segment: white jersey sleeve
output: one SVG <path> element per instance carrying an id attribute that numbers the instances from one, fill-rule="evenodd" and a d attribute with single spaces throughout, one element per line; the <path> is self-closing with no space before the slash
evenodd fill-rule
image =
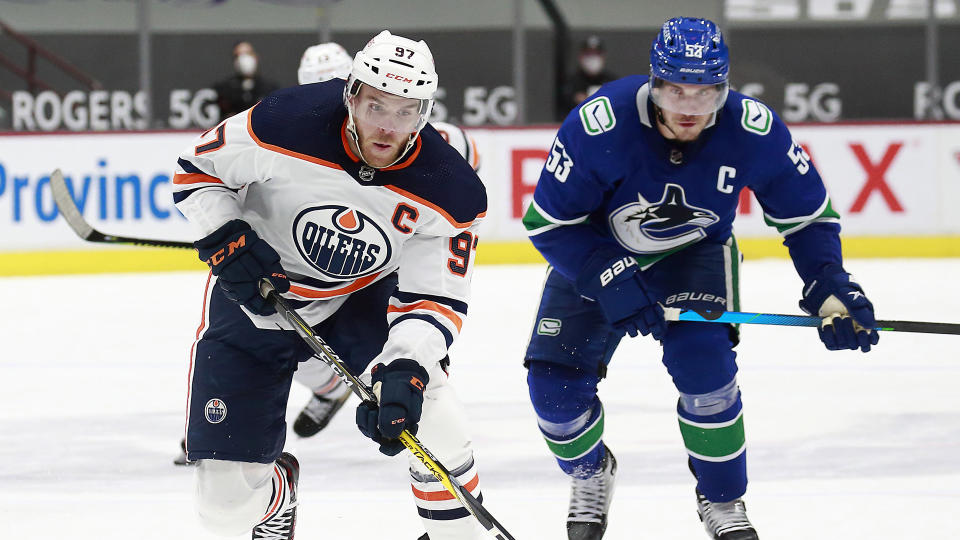
<path id="1" fill-rule="evenodd" d="M 466 317 L 478 238 L 476 233 L 480 222 L 479 218 L 467 228 L 448 236 L 415 235 L 406 243 L 400 264 L 398 289 L 391 298 L 386 317 L 390 328 L 389 338 L 382 353 L 373 363 L 399 358 L 412 358 L 427 367 L 445 357 L 447 349 L 459 335 Z"/>
<path id="2" fill-rule="evenodd" d="M 241 218 L 240 191 L 251 184 L 265 179 L 269 173 L 270 156 L 260 151 L 248 129 L 250 109 L 233 116 L 199 136 L 180 154 L 173 180 L 174 199 L 178 209 L 195 227 L 201 237 L 209 234 L 228 221 Z"/>

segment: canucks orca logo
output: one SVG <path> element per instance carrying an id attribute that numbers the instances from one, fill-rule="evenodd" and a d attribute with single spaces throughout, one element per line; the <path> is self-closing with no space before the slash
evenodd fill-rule
<path id="1" fill-rule="evenodd" d="M 622 206 L 611 213 L 609 217 L 610 227 L 618 241 L 628 249 L 637 253 L 660 253 L 695 241 L 706 236 L 704 228 L 720 220 L 718 216 L 710 210 L 693 206 L 686 202 L 685 193 L 681 186 L 671 183 L 666 185 L 661 200 L 651 204 L 638 193 L 639 200 Z"/>
<path id="2" fill-rule="evenodd" d="M 339 280 L 352 279 L 377 272 L 385 266 L 391 257 L 391 246 L 389 238 L 382 228 L 363 211 L 340 204 L 327 204 L 319 206 L 311 206 L 299 212 L 293 224 L 294 243 L 303 259 L 327 278 Z"/>

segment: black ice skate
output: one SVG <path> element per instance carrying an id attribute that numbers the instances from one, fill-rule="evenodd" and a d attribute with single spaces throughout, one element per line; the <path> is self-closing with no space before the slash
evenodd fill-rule
<path id="1" fill-rule="evenodd" d="M 280 493 L 278 494 L 276 485 L 270 504 L 267 517 L 252 530 L 252 540 L 292 540 L 294 537 L 296 521 L 296 509 L 298 502 L 297 489 L 298 491 L 299 463 L 291 453 L 283 452 L 276 462 L 284 479 L 279 487 Z"/>
<path id="2" fill-rule="evenodd" d="M 697 498 L 698 514 L 708 533 L 715 540 L 758 540 L 758 535 L 747 517 L 744 502 L 739 498 L 729 502 L 721 503 L 711 502 L 697 490 Z"/>
<path id="3" fill-rule="evenodd" d="M 326 427 L 328 423 L 349 397 L 352 393 L 346 385 L 341 385 L 342 393 L 338 396 L 331 398 L 326 395 L 313 395 L 310 400 L 295 420 L 293 426 L 293 430 L 299 437 L 311 437 Z"/>
<path id="4" fill-rule="evenodd" d="M 607 516 L 614 488 L 614 483 L 617 466 L 615 458 L 608 448 L 604 444 L 605 454 L 599 470 L 591 476 L 583 479 L 573 478 L 572 483 L 567 526 L 568 540 L 599 540 L 603 537 L 607 524 Z"/>
<path id="5" fill-rule="evenodd" d="M 180 444 L 181 451 L 178 457 L 174 459 L 174 464 L 182 466 L 189 465 L 195 465 L 197 462 L 193 460 L 188 460 L 187 458 L 185 446 L 185 439 L 181 439 Z"/>

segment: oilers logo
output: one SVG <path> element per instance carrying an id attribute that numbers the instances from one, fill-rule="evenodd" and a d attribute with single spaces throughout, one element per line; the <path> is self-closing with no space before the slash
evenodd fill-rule
<path id="1" fill-rule="evenodd" d="M 665 186 L 663 195 L 660 201 L 651 204 L 638 193 L 638 201 L 627 204 L 613 211 L 609 216 L 609 224 L 614 235 L 621 244 L 632 252 L 643 254 L 661 253 L 696 241 L 706 236 L 705 228 L 719 221 L 718 216 L 712 211 L 690 205 L 686 202 L 685 193 L 681 186 L 670 183 Z"/>
<path id="2" fill-rule="evenodd" d="M 225 403 L 220 398 L 212 398 L 206 404 L 204 410 L 205 417 L 207 421 L 213 424 L 217 424 L 221 422 L 226 418 L 227 410 Z"/>
<path id="3" fill-rule="evenodd" d="M 391 258 L 391 246 L 389 238 L 382 228 L 363 211 L 341 204 L 326 204 L 309 207 L 299 212 L 293 223 L 294 242 L 303 259 L 327 278 L 338 280 L 353 279 L 379 271 Z"/>

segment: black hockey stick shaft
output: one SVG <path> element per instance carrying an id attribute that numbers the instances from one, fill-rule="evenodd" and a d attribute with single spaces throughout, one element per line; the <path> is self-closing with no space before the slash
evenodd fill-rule
<path id="1" fill-rule="evenodd" d="M 718 323 L 813 327 L 819 327 L 822 323 L 822 318 L 817 316 L 743 312 L 731 311 L 715 311 L 693 310 L 674 308 L 664 308 L 665 320 L 673 321 L 714 322 Z M 960 324 L 949 323 L 913 321 L 877 320 L 874 329 L 880 331 L 888 331 L 960 335 Z"/>
<path id="2" fill-rule="evenodd" d="M 51 191 L 60 213 L 68 224 L 82 240 L 99 243 L 137 245 L 151 247 L 179 248 L 194 249 L 193 243 L 188 242 L 137 238 L 107 234 L 95 229 L 85 220 L 67 186 L 66 181 L 61 171 L 57 169 L 50 176 Z"/>
<path id="3" fill-rule="evenodd" d="M 260 284 L 261 293 L 287 321 L 295 331 L 313 351 L 319 359 L 331 367 L 334 371 L 361 400 L 377 403 L 378 398 L 369 386 L 349 372 L 340 358 L 326 342 L 314 333 L 312 329 L 278 293 L 267 279 L 263 279 Z M 493 537 L 502 540 L 515 540 L 495 518 L 456 479 L 418 439 L 405 429 L 398 438 L 404 445 L 479 522 Z"/>

